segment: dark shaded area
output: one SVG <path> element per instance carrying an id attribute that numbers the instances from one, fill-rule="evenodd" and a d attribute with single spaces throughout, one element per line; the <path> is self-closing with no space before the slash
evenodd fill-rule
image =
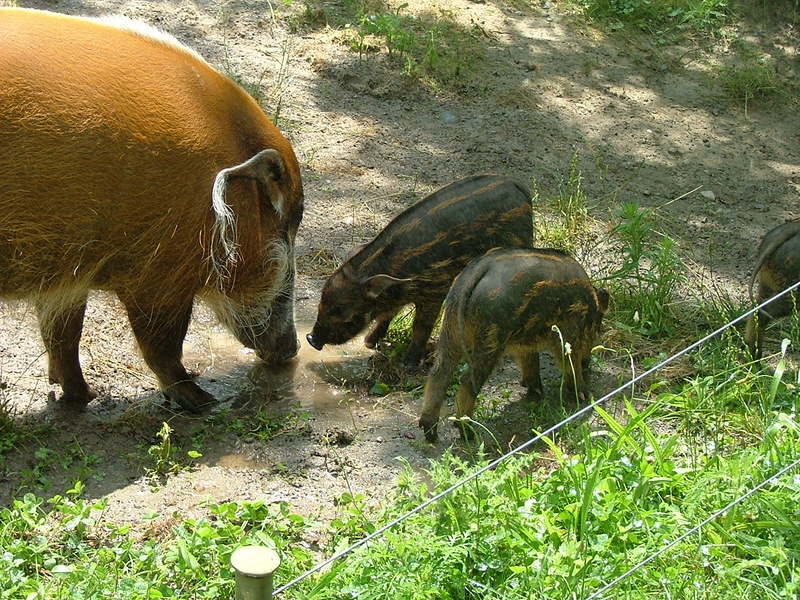
<path id="1" fill-rule="evenodd" d="M 796 139 L 797 122 L 796 99 L 778 95 L 751 103 L 745 116 L 742 105 L 726 97 L 712 69 L 697 67 L 701 52 L 691 47 L 659 48 L 648 44 L 646 38 L 590 37 L 579 29 L 558 40 L 535 37 L 525 23 L 544 26 L 541 16 L 511 14 L 503 33 L 481 41 L 480 55 L 453 94 L 439 94 L 425 85 L 399 77 L 397 63 L 384 54 L 341 53 L 321 60 L 315 85 L 316 108 L 326 114 L 340 114 L 371 123 L 380 135 L 352 141 L 346 156 L 349 165 L 379 166 L 383 175 L 398 181 L 415 180 L 434 186 L 473 172 L 499 172 L 527 181 L 535 177 L 544 195 L 552 194 L 573 150 L 578 152 L 584 184 L 592 200 L 591 215 L 605 220 L 621 201 L 632 201 L 655 208 L 699 186 L 714 191 L 714 201 L 696 193 L 660 210 L 667 233 L 679 240 L 683 254 L 733 282 L 743 280 L 750 265 L 752 244 L 769 225 L 791 216 L 800 170 Z M 567 120 L 560 106 L 537 97 L 537 90 L 561 89 L 555 97 L 591 103 L 584 122 Z M 645 103 L 663 104 L 694 121 L 659 122 L 629 91 L 651 97 Z M 774 118 L 774 112 L 785 114 L 785 127 L 777 128 Z M 599 113 L 613 118 L 594 125 L 591 115 Z M 673 133 L 685 127 L 693 129 L 689 139 Z M 752 157 L 744 171 L 740 165 L 742 154 Z M 342 196 L 355 193 L 343 181 Z M 460 34 L 470 38 L 472 31 L 464 27 Z M 628 136 L 634 143 L 618 142 Z"/>

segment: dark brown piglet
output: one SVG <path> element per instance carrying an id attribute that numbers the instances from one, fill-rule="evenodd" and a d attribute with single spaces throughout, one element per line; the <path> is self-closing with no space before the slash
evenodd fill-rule
<path id="1" fill-rule="evenodd" d="M 749 287 L 750 298 L 755 303 L 760 303 L 790 286 L 800 280 L 800 221 L 789 221 L 769 231 L 764 237 L 759 247 L 758 258 Z M 757 318 L 753 315 L 748 320 L 745 333 L 745 340 L 750 353 L 756 358 L 760 358 L 762 353 L 763 330 L 772 319 L 789 315 L 795 305 L 795 297 L 793 293 L 784 296 L 766 305 Z M 753 286 L 758 279 L 758 290 L 757 297 L 753 298 Z"/>
<path id="2" fill-rule="evenodd" d="M 365 339 L 365 346 L 372 348 L 385 335 L 392 318 L 404 305 L 414 304 L 416 308 L 412 331 L 412 339 L 405 358 L 406 364 L 418 364 L 425 356 L 426 345 L 451 282 L 470 261 L 494 247 L 531 248 L 533 237 L 532 211 L 529 191 L 510 179 L 495 175 L 479 175 L 457 181 L 431 194 L 400 214 L 371 242 L 357 249 L 327 281 L 323 288 L 316 323 L 306 339 L 315 349 L 322 349 L 325 344 L 342 344 L 353 338 L 374 320 L 375 325 Z"/>
<path id="3" fill-rule="evenodd" d="M 472 416 L 476 396 L 501 357 L 507 352 L 513 355 L 522 372 L 522 385 L 528 388 L 529 398 L 539 398 L 542 392 L 538 351 L 547 350 L 556 358 L 571 393 L 584 396 L 583 372 L 600 329 L 602 318 L 608 307 L 609 297 L 607 290 L 594 288 L 582 267 L 565 252 L 546 249 L 495 249 L 470 264 L 455 280 L 446 298 L 442 329 L 433 366 L 426 384 L 424 401 L 419 422 L 429 442 L 436 439 L 441 407 L 453 375 L 461 359 L 466 359 L 468 369 L 462 376 L 456 399 L 456 417 Z M 569 353 L 566 358 L 562 350 L 562 340 Z"/>

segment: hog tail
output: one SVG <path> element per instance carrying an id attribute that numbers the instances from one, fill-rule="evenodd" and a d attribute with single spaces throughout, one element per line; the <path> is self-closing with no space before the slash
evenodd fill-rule
<path id="1" fill-rule="evenodd" d="M 214 222 L 212 232 L 211 257 L 211 267 L 221 281 L 228 277 L 237 260 L 236 223 L 234 212 L 227 203 L 225 198 L 228 175 L 236 168 L 222 169 L 217 175 L 214 182 L 212 192 L 212 207 L 214 214 Z"/>

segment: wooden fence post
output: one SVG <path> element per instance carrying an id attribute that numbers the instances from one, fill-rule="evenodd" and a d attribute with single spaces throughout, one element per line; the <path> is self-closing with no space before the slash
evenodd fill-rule
<path id="1" fill-rule="evenodd" d="M 276 552 L 263 546 L 243 546 L 234 551 L 231 557 L 231 564 L 235 571 L 236 591 L 236 600 L 271 600 L 273 596 L 273 574 L 280 564 L 280 558 Z"/>

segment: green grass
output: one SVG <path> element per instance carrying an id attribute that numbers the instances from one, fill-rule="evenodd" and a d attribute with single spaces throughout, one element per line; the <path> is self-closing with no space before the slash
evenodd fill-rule
<path id="1" fill-rule="evenodd" d="M 484 56 L 482 41 L 488 34 L 476 23 L 470 27 L 460 24 L 452 10 L 438 8 L 416 13 L 409 12 L 407 3 L 397 5 L 379 0 L 346 0 L 342 2 L 322 3 L 304 0 L 301 10 L 295 12 L 289 21 L 290 28 L 296 31 L 311 30 L 327 26 L 342 29 L 344 33 L 343 39 L 362 61 L 376 54 L 385 54 L 390 64 L 406 77 L 420 81 L 437 89 L 444 85 L 461 84 Z"/>
<path id="2" fill-rule="evenodd" d="M 163 422 L 155 437 L 156 442 L 147 448 L 147 454 L 149 458 L 149 464 L 145 467 L 145 471 L 151 478 L 155 479 L 179 472 L 183 470 L 192 468 L 195 460 L 202 457 L 201 453 L 193 449 L 186 451 L 185 456 L 181 450 L 174 446 L 172 436 L 173 430 L 168 423 Z"/>
<path id="3" fill-rule="evenodd" d="M 800 456 L 800 430 L 794 417 L 799 401 L 777 373 L 753 375 L 753 384 L 745 396 L 762 407 L 753 418 L 761 425 L 761 439 L 722 447 L 699 440 L 689 448 L 682 427 L 660 434 L 651 423 L 666 419 L 696 395 L 697 385 L 690 381 L 674 393 L 650 394 L 636 402 L 647 408 L 638 410 L 629 402 L 620 418 L 598 409 L 600 424 L 593 429 L 584 424 L 579 442 L 568 451 L 551 443 L 549 453 L 515 458 L 464 487 L 335 568 L 327 577 L 325 589 L 301 598 L 349 598 L 583 598 L 735 498 Z M 740 598 L 742 594 L 760 598 L 790 598 L 800 589 L 800 503 L 800 476 L 793 472 L 683 542 L 610 592 L 612 598 Z M 405 511 L 479 466 L 448 455 L 430 467 L 431 490 L 407 468 L 389 508 L 373 521 L 380 522 Z M 740 388 L 724 373 L 710 383 L 736 397 Z M 742 405 L 726 402 L 712 406 L 713 415 Z M 487 596 L 470 584 L 473 579 L 497 594 Z M 693 413 L 689 423 L 705 418 Z"/>
<path id="4" fill-rule="evenodd" d="M 210 506 L 208 518 L 178 521 L 155 514 L 142 515 L 137 526 L 108 524 L 102 517 L 107 505 L 105 501 L 92 502 L 81 498 L 82 487 L 79 483 L 64 494 L 45 500 L 28 493 L 0 512 L 0 568 L 3 573 L 0 598 L 71 600 L 110 598 L 145 600 L 164 598 L 216 599 L 233 597 L 233 576 L 229 563 L 231 553 L 240 545 L 259 544 L 273 547 L 287 558 L 281 574 L 288 576 L 311 565 L 312 556 L 297 543 L 308 524 L 303 518 L 290 512 L 285 505 L 267 506 L 262 503 L 230 503 Z"/>
<path id="5" fill-rule="evenodd" d="M 546 206 L 550 210 L 535 217 L 535 245 L 539 247 L 551 247 L 574 252 L 585 235 L 589 226 L 588 211 L 589 200 L 583 187 L 582 174 L 578 166 L 578 152 L 572 155 L 567 173 L 559 175 L 557 189 L 553 194 L 542 194 L 537 181 L 532 182 L 533 197 L 532 202 L 534 206 Z"/>
<path id="6" fill-rule="evenodd" d="M 617 327 L 648 338 L 663 338 L 675 334 L 678 328 L 679 291 L 686 280 L 686 273 L 674 241 L 667 235 L 659 231 L 657 210 L 641 207 L 635 203 L 626 203 L 619 206 L 609 231 L 605 236 L 603 253 L 612 258 L 598 265 L 598 235 L 592 235 L 589 211 L 590 200 L 584 190 L 581 172 L 577 165 L 577 153 L 572 156 L 567 173 L 559 178 L 557 189 L 551 193 L 542 193 L 534 180 L 534 206 L 546 206 L 549 210 L 537 215 L 535 245 L 541 247 L 553 247 L 568 251 L 594 273 L 596 281 L 609 289 L 612 297 L 612 310 L 608 318 Z"/>
<path id="7" fill-rule="evenodd" d="M 719 27 L 728 21 L 732 13 L 730 0 L 574 0 L 588 17 L 607 23 L 611 29 L 635 28 L 659 36 L 666 34 L 680 32 L 700 32 L 711 34 L 717 32 Z"/>
<path id="8" fill-rule="evenodd" d="M 781 95 L 786 95 L 787 91 L 777 75 L 775 67 L 775 62 L 767 57 L 748 57 L 732 65 L 724 65 L 718 68 L 718 78 L 724 92 L 733 100 L 742 104 L 746 115 L 750 106 L 756 101 L 763 101 Z"/>
<path id="9" fill-rule="evenodd" d="M 800 456 L 798 376 L 785 352 L 767 367 L 735 359 L 741 341 L 733 333 L 710 343 L 692 357 L 695 373 L 675 383 L 657 379 L 631 399 L 596 409 L 595 418 L 572 425 L 569 435 L 540 445 L 534 453 L 508 460 L 324 572 L 289 590 L 284 598 L 343 600 L 347 598 L 391 599 L 546 598 L 553 600 L 583 598 Z M 176 519 L 168 515 L 142 514 L 135 525 L 110 523 L 105 517 L 106 502 L 83 499 L 81 483 L 48 501 L 28 493 L 0 512 L 0 567 L 5 575 L 0 598 L 192 598 L 200 600 L 232 597 L 233 576 L 229 566 L 230 553 L 241 544 L 258 543 L 276 547 L 283 559 L 275 578 L 278 585 L 480 467 L 490 458 L 479 453 L 469 460 L 449 452 L 431 463 L 425 481 L 406 464 L 392 492 L 373 505 L 361 494 L 346 494 L 336 501 L 338 516 L 328 524 L 319 555 L 312 555 L 304 540 L 316 526 L 283 505 L 240 503 L 209 505 L 203 519 Z M 795 598 L 800 588 L 800 477 L 792 472 L 739 505 L 620 584 L 607 597 L 641 600 L 661 598 L 686 599 Z M 495 596 L 475 587 L 472 580 L 494 591 Z"/>
<path id="10" fill-rule="evenodd" d="M 674 334 L 678 328 L 680 313 L 677 309 L 679 289 L 686 280 L 685 268 L 679 258 L 675 242 L 668 236 L 656 231 L 654 210 L 640 207 L 633 203 L 622 204 L 618 212 L 618 222 L 611 231 L 610 240 L 621 256 L 621 264 L 599 280 L 608 287 L 613 299 L 614 310 L 610 317 L 617 326 L 643 336 L 653 338 L 664 337 Z"/>

